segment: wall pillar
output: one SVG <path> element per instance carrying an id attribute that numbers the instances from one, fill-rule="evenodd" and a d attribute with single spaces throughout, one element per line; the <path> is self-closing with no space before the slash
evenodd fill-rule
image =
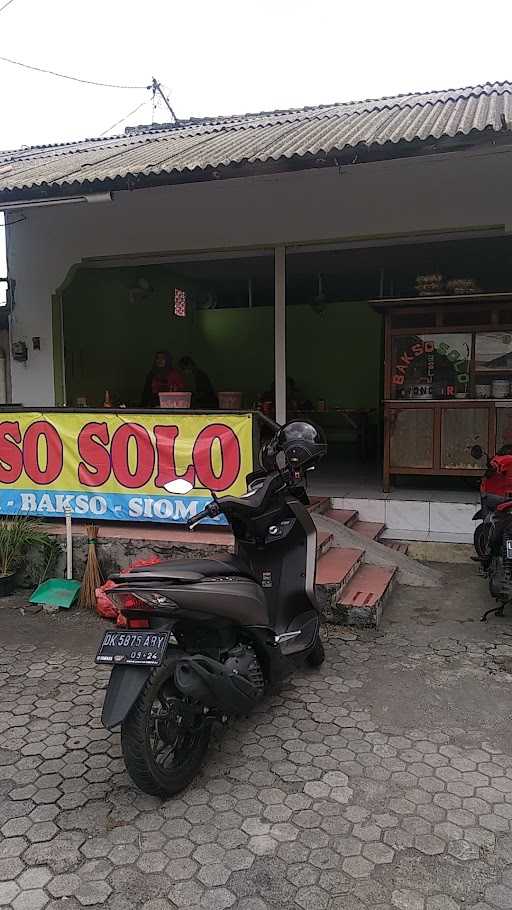
<path id="1" fill-rule="evenodd" d="M 274 340 L 275 362 L 275 404 L 276 422 L 283 425 L 286 421 L 286 250 L 284 246 L 275 247 L 274 254 L 275 284 L 274 313 Z"/>

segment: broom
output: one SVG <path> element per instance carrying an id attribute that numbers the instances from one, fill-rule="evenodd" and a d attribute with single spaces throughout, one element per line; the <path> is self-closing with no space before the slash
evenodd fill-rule
<path id="1" fill-rule="evenodd" d="M 103 579 L 98 560 L 96 550 L 96 544 L 99 530 L 97 526 L 87 524 L 86 529 L 88 540 L 88 551 L 87 560 L 79 596 L 79 608 L 95 609 L 96 605 L 96 589 L 102 584 Z"/>

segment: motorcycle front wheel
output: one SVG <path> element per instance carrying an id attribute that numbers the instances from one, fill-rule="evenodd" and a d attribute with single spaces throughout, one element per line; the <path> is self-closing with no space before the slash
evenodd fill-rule
<path id="1" fill-rule="evenodd" d="M 198 772 L 207 752 L 210 735 L 210 726 L 201 716 L 187 710 L 187 705 L 174 684 L 174 674 L 177 658 L 171 654 L 160 667 L 156 668 L 151 675 L 121 728 L 121 744 L 127 770 L 134 783 L 143 791 L 151 795 L 172 796 L 186 788 Z"/>
<path id="2" fill-rule="evenodd" d="M 485 522 L 481 522 L 475 529 L 474 534 L 474 546 L 476 553 L 479 558 L 484 559 L 489 556 L 489 529 Z"/>
<path id="3" fill-rule="evenodd" d="M 314 646 L 308 655 L 306 659 L 307 664 L 312 667 L 316 668 L 322 665 L 325 659 L 325 654 L 324 647 L 319 635 Z"/>

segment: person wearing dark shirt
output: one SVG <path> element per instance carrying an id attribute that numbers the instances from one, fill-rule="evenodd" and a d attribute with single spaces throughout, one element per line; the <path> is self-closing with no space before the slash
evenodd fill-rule
<path id="1" fill-rule="evenodd" d="M 190 356 L 183 356 L 179 362 L 179 367 L 187 379 L 187 384 L 191 386 L 192 394 L 191 405 L 193 409 L 204 409 L 206 410 L 218 408 L 218 400 L 217 395 L 208 376 L 205 371 L 199 368 Z"/>
<path id="2" fill-rule="evenodd" d="M 156 352 L 153 365 L 146 378 L 143 392 L 141 406 L 144 408 L 156 408 L 160 406 L 159 396 L 160 392 L 178 391 L 186 391 L 186 383 L 183 374 L 172 366 L 172 358 L 168 351 L 165 350 Z"/>

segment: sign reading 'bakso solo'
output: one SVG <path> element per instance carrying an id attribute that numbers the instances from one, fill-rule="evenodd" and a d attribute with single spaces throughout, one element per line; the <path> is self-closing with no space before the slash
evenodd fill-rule
<path id="1" fill-rule="evenodd" d="M 210 489 L 220 495 L 239 495 L 246 491 L 245 477 L 252 469 L 252 415 L 174 415 L 157 412 L 153 414 L 64 412 L 47 414 L 34 412 L 0 413 L 0 514 L 22 513 L 48 517 L 62 517 L 68 508 L 79 519 L 184 522 L 211 501 Z M 191 492 L 184 495 L 168 495 L 163 486 L 181 476 L 194 485 Z"/>

